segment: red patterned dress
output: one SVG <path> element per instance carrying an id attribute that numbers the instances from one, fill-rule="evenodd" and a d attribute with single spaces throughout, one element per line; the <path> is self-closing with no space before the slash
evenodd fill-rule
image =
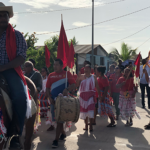
<path id="1" fill-rule="evenodd" d="M 112 98 L 110 96 L 109 92 L 107 92 L 107 96 L 105 98 L 104 102 L 99 102 L 99 105 L 98 112 L 100 115 L 101 116 L 106 116 L 113 117 L 115 119 L 114 113 L 113 113 L 111 105 Z M 101 96 L 103 96 L 105 88 L 109 86 L 109 82 L 106 76 L 102 77 L 99 77 L 98 80 L 97 78 L 98 82 L 100 88 Z"/>

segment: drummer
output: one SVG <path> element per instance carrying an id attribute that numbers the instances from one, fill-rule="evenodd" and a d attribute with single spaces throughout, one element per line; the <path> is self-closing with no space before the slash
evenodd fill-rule
<path id="1" fill-rule="evenodd" d="M 51 104 L 51 106 L 52 120 L 55 121 L 54 107 L 56 98 L 58 95 L 58 94 L 62 93 L 65 97 L 66 96 L 68 95 L 68 91 L 71 91 L 75 89 L 75 83 L 76 83 L 74 78 L 72 74 L 71 73 L 67 71 L 67 74 L 63 69 L 63 63 L 61 59 L 56 59 L 54 62 L 54 72 L 49 75 L 48 78 L 46 86 L 46 89 L 47 97 L 49 97 Z M 66 134 L 63 128 L 63 123 L 65 122 L 57 122 L 56 135 L 54 142 L 53 140 L 52 148 L 57 148 L 58 146 L 58 140 L 64 140 L 66 138 Z M 69 88 L 65 88 L 66 82 L 66 73 L 67 75 L 67 87 Z"/>

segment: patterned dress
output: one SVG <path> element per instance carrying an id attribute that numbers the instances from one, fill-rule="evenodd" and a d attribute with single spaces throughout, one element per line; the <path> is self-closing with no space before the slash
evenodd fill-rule
<path id="1" fill-rule="evenodd" d="M 136 117 L 140 119 L 141 118 L 139 114 L 136 110 L 136 104 L 135 97 L 132 96 L 134 91 L 133 90 L 135 85 L 134 84 L 134 79 L 132 78 L 128 79 L 127 82 L 126 79 L 124 77 L 120 77 L 117 83 L 117 84 L 121 84 L 124 81 L 126 81 L 126 85 L 125 83 L 125 85 L 121 87 L 119 99 L 119 103 L 120 115 L 123 120 L 127 120 L 131 117 L 132 118 Z"/>
<path id="2" fill-rule="evenodd" d="M 111 99 L 110 95 L 108 91 L 107 94 L 103 102 L 100 102 L 99 100 L 99 105 L 98 112 L 100 115 L 101 116 L 107 116 L 111 117 L 115 119 L 114 113 L 113 113 L 111 104 L 112 100 L 112 97 Z M 109 84 L 107 77 L 105 75 L 105 78 L 102 77 L 98 78 L 98 83 L 100 88 L 101 96 L 103 96 L 105 88 L 110 85 Z"/>
<path id="3" fill-rule="evenodd" d="M 95 80 L 93 74 L 92 76 L 83 80 L 80 85 L 79 91 L 80 109 L 80 118 L 84 120 L 87 118 L 85 117 L 94 118 L 95 101 Z"/>

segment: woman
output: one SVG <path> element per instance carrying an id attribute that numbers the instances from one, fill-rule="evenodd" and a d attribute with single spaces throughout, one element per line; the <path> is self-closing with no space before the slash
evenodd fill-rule
<path id="1" fill-rule="evenodd" d="M 102 116 L 108 116 L 110 118 L 111 122 L 107 127 L 113 127 L 117 126 L 115 124 L 115 120 L 114 122 L 115 117 L 113 112 L 112 110 L 111 103 L 110 94 L 108 93 L 109 87 L 109 83 L 107 77 L 104 75 L 106 68 L 105 66 L 101 66 L 97 68 L 97 73 L 98 77 L 97 81 L 98 79 L 98 84 L 100 89 L 101 95 L 101 100 L 100 98 L 98 113 Z"/>
<path id="2" fill-rule="evenodd" d="M 96 118 L 98 111 L 98 93 L 96 89 L 94 90 L 96 90 L 95 97 L 95 107 L 94 114 L 93 125 L 96 125 Z M 94 68 L 94 74 L 96 77 L 97 79 L 97 66 L 98 68 L 97 64 Z"/>
<path id="3" fill-rule="evenodd" d="M 47 117 L 47 112 L 49 103 L 47 99 L 46 98 L 46 88 L 47 78 L 49 74 L 48 69 L 45 67 L 43 67 L 41 71 L 41 74 L 43 79 L 42 83 L 43 81 L 42 85 L 42 89 L 39 95 L 40 102 L 41 106 L 41 117 Z"/>
<path id="4" fill-rule="evenodd" d="M 115 71 L 115 65 L 113 63 L 111 66 L 110 64 L 109 70 L 106 74 L 107 77 L 110 82 L 110 76 L 114 74 L 115 73 L 114 69 Z"/>
<path id="5" fill-rule="evenodd" d="M 94 116 L 95 102 L 95 88 L 96 88 L 99 94 L 100 97 L 100 95 L 99 88 L 96 77 L 95 76 L 91 74 L 91 67 L 90 65 L 86 65 L 84 70 L 85 74 L 79 74 L 79 76 L 77 80 L 77 88 L 79 85 L 79 93 L 80 97 L 79 95 L 80 105 L 80 118 L 84 120 L 85 122 L 85 128 L 82 130 L 88 130 L 88 117 L 90 120 L 90 129 L 89 129 L 91 133 L 93 130 L 93 120 Z"/>
<path id="6" fill-rule="evenodd" d="M 51 108 L 47 106 L 51 105 L 50 104 L 49 100 L 46 99 L 46 86 L 47 80 L 49 73 L 48 69 L 45 67 L 43 67 L 41 71 L 41 73 L 43 80 L 42 89 L 39 95 L 41 110 L 41 117 L 43 117 L 47 118 L 46 120 L 46 124 L 52 125 L 47 129 L 47 131 L 51 131 L 54 130 L 54 126 L 52 124 L 51 114 L 49 109 Z"/>
<path id="7" fill-rule="evenodd" d="M 119 106 L 121 118 L 126 120 L 126 126 L 131 126 L 133 125 L 133 121 L 132 118 L 136 116 L 140 119 L 140 117 L 136 110 L 136 106 L 135 95 L 137 91 L 137 87 L 135 87 L 134 82 L 134 81 L 133 77 L 130 77 L 130 74 L 131 72 L 129 68 L 126 68 L 124 71 L 124 76 L 120 77 L 118 81 L 116 86 L 118 87 L 116 88 L 120 88 L 120 89 Z"/>
<path id="8" fill-rule="evenodd" d="M 116 120 L 118 120 L 120 113 L 120 111 L 118 107 L 119 103 L 119 101 L 120 89 L 116 87 L 116 84 L 118 80 L 122 75 L 121 71 L 122 71 L 120 67 L 118 65 L 115 69 L 115 74 L 111 75 L 110 79 L 111 77 L 110 87 L 111 85 L 111 96 L 113 99 L 115 105 L 116 113 Z"/>

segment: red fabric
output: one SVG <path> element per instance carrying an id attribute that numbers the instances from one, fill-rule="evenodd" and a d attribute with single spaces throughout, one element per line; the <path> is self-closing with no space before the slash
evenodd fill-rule
<path id="1" fill-rule="evenodd" d="M 84 74 L 84 67 L 80 69 L 80 73 L 83 74 Z M 94 69 L 91 68 L 91 74 L 94 74 Z"/>
<path id="2" fill-rule="evenodd" d="M 67 65 L 67 58 L 69 58 L 69 54 L 68 56 L 69 52 L 69 46 L 67 38 L 63 24 L 63 22 L 62 20 L 61 27 L 59 38 L 58 47 L 57 54 L 57 58 L 62 60 L 63 62 L 63 67 L 64 69 Z"/>
<path id="3" fill-rule="evenodd" d="M 39 69 L 38 71 L 35 67 L 33 70 L 39 72 Z"/>
<path id="4" fill-rule="evenodd" d="M 73 76 L 76 82 L 78 76 L 77 75 L 73 75 Z"/>
<path id="5" fill-rule="evenodd" d="M 139 77 L 140 73 L 140 63 L 141 55 L 140 52 L 134 64 L 137 66 L 136 69 L 135 74 L 137 78 Z"/>
<path id="6" fill-rule="evenodd" d="M 63 70 L 61 73 L 58 73 L 54 72 L 50 74 L 49 74 L 46 86 L 47 88 L 51 88 L 51 86 L 53 83 L 65 78 L 66 78 L 66 71 Z M 72 74 L 71 73 L 67 71 L 67 76 L 69 84 L 75 84 L 76 83 L 74 78 Z"/>
<path id="7" fill-rule="evenodd" d="M 6 49 L 8 57 L 10 61 L 14 60 L 16 57 L 16 49 L 17 51 L 16 40 L 15 31 L 11 25 L 9 24 L 6 31 Z M 20 66 L 18 67 L 16 67 L 15 70 L 20 77 L 24 83 L 26 85 L 27 85 L 26 81 Z"/>
<path id="8" fill-rule="evenodd" d="M 48 49 L 47 44 L 45 47 L 45 62 L 48 69 L 50 66 L 50 51 Z"/>
<path id="9" fill-rule="evenodd" d="M 100 77 L 97 79 L 100 90 L 104 91 L 105 87 L 109 86 L 109 82 L 107 77 L 105 75 L 105 79 L 104 79 L 101 77 Z"/>
<path id="10" fill-rule="evenodd" d="M 109 77 L 113 80 L 110 82 L 111 90 L 111 92 L 114 93 L 120 93 L 120 89 L 115 87 L 117 86 L 116 85 L 118 80 L 122 75 L 122 74 L 118 77 L 117 78 L 116 74 L 114 74 Z"/>
<path id="11" fill-rule="evenodd" d="M 71 42 L 71 43 L 69 51 L 69 57 L 67 59 L 67 64 L 69 68 L 73 68 L 74 64 L 74 57 L 75 53 L 72 41 Z"/>
<path id="12" fill-rule="evenodd" d="M 118 84 L 120 84 L 124 81 L 126 81 L 126 83 L 125 85 L 120 88 L 120 91 L 124 91 L 122 92 L 127 91 L 133 91 L 134 86 L 135 87 L 134 83 L 134 79 L 132 78 L 128 79 L 127 82 L 126 79 L 124 77 L 120 77 L 117 83 Z"/>

